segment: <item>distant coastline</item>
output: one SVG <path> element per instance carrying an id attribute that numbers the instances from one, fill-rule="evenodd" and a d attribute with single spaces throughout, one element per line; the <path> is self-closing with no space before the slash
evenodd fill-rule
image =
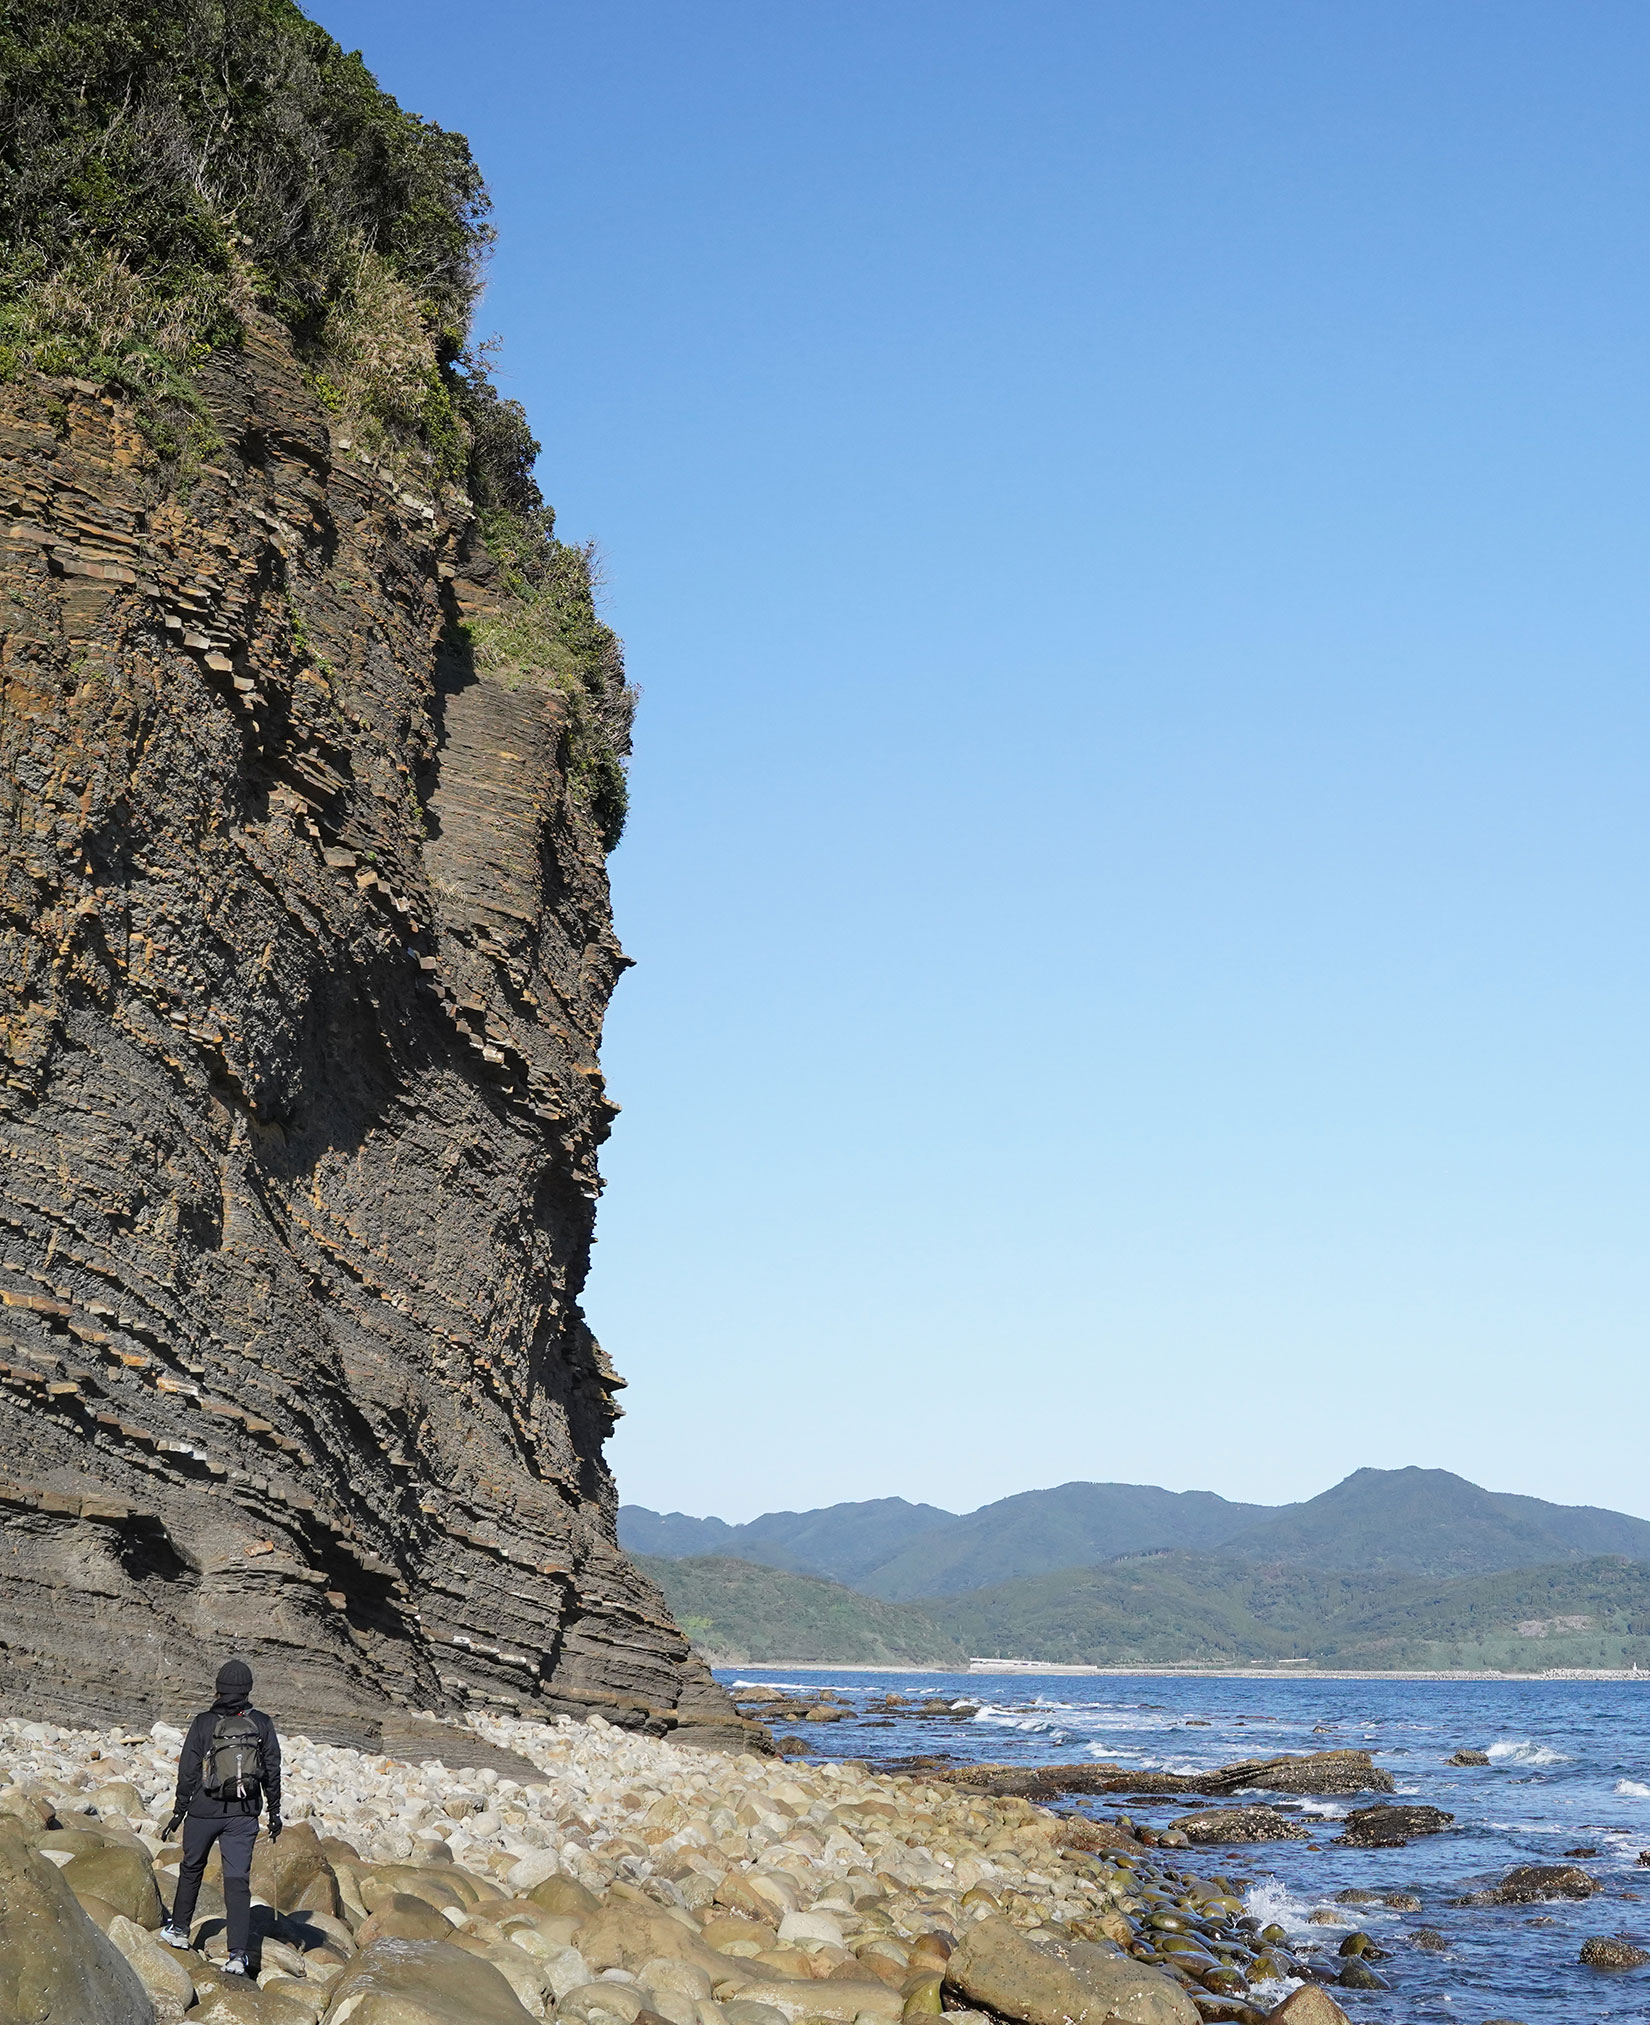
<path id="1" fill-rule="evenodd" d="M 750 1671 L 828 1674 L 860 1673 L 920 1676 L 946 1673 L 953 1677 L 1038 1677 L 1183 1678 L 1279 1680 L 1462 1681 L 1524 1682 L 1637 1681 L 1650 1688 L 1650 1671 L 1639 1669 L 1552 1669 L 1537 1671 L 1359 1669 L 1334 1669 L 1287 1666 L 1196 1666 L 1172 1663 L 1128 1667 L 1009 1661 L 971 1662 L 968 1666 L 844 1663 L 750 1660 L 736 1663 L 711 1661 L 715 1672 L 735 1675 Z"/>

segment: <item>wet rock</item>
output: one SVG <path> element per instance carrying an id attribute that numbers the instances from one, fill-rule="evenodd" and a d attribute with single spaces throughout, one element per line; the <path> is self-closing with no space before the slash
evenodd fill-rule
<path id="1" fill-rule="evenodd" d="M 1309 1840 L 1308 1830 L 1297 1821 L 1269 1806 L 1257 1805 L 1208 1809 L 1178 1818 L 1172 1825 L 1193 1844 L 1250 1843 L 1271 1840 Z"/>
<path id="2" fill-rule="evenodd" d="M 1244 1761 L 1198 1777 L 1202 1790 L 1218 1793 L 1249 1787 L 1294 1794 L 1331 1795 L 1366 1791 L 1389 1792 L 1396 1790 L 1391 1775 L 1375 1767 L 1368 1751 L 1334 1750 L 1294 1756 Z"/>
<path id="3" fill-rule="evenodd" d="M 18 1821 L 0 1817 L 0 2018 L 7 2025 L 37 2025 L 37 2021 L 78 2025 L 154 2025 L 154 2008 L 140 1978 L 118 1948 L 83 1911 L 56 1865 L 28 1847 Z"/>
<path id="4" fill-rule="evenodd" d="M 946 1988 L 981 2008 L 1022 2025 L 1098 2025 L 1109 2019 L 1132 2025 L 1196 2025 L 1198 2010 L 1172 1978 L 1101 1944 L 1077 1941 L 1039 1945 L 1017 1931 L 1004 1917 L 991 1915 L 973 1925 L 947 1964 Z"/>
<path id="5" fill-rule="evenodd" d="M 1523 1905 L 1557 1898 L 1580 1899 L 1590 1897 L 1601 1889 L 1600 1881 L 1576 1866 L 1532 1865 L 1515 1868 L 1495 1887 L 1468 1894 L 1448 1902 L 1457 1906 Z"/>
<path id="6" fill-rule="evenodd" d="M 1492 1762 L 1486 1752 L 1468 1749 L 1462 1749 L 1455 1752 L 1446 1762 L 1454 1766 L 1466 1767 L 1471 1766 L 1487 1766 Z"/>
<path id="7" fill-rule="evenodd" d="M 1636 1968 L 1650 1962 L 1650 1952 L 1620 1937 L 1591 1937 L 1582 1944 L 1579 1958 L 1582 1964 L 1595 1968 L 1617 1970 Z"/>
<path id="8" fill-rule="evenodd" d="M 1368 1965 L 1363 1957 L 1355 1956 L 1345 1962 L 1337 1979 L 1341 1987 L 1360 1990 L 1385 1990 L 1391 1986 L 1386 1979 Z"/>
<path id="9" fill-rule="evenodd" d="M 1447 1949 L 1447 1941 L 1442 1933 L 1432 1927 L 1423 1927 L 1412 1932 L 1409 1936 L 1410 1945 L 1418 1949 L 1435 1952 L 1441 1952 Z"/>
<path id="10" fill-rule="evenodd" d="M 1378 1804 L 1350 1811 L 1339 1842 L 1359 1847 L 1400 1847 L 1413 1838 L 1440 1833 L 1451 1827 L 1455 1820 L 1454 1814 L 1431 1806 Z"/>

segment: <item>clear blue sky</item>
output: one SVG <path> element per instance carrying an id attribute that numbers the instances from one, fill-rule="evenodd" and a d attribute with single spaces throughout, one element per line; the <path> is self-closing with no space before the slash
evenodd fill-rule
<path id="1" fill-rule="evenodd" d="M 612 1456 L 627 1500 L 729 1517 L 893 1492 L 955 1508 L 1074 1477 L 1156 1482 L 1269 1501 L 1312 1494 L 1361 1464 L 1446 1466 L 1493 1487 L 1646 1512 L 1650 993 L 1645 922 L 1650 294 L 1650 9 L 1591 1 L 609 0 L 322 0 L 318 16 L 411 107 L 468 133 L 495 193 L 501 240 L 482 317 L 547 446 L 539 473 L 569 538 L 596 537 L 642 704 L 630 829 L 613 863 L 619 926 L 632 955 L 605 1047 L 617 1121 L 588 1308 L 632 1390 Z"/>

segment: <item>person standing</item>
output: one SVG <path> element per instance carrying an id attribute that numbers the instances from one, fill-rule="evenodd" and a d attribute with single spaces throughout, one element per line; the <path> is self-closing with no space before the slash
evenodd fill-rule
<path id="1" fill-rule="evenodd" d="M 157 1937 L 170 1946 L 189 1948 L 191 1923 L 207 1860 L 214 1843 L 221 1847 L 224 1897 L 227 1915 L 227 1974 L 247 1975 L 250 1934 L 250 1872 L 261 1807 L 267 1804 L 269 1833 L 273 1841 L 282 1833 L 280 1745 L 272 1719 L 249 1705 L 253 1679 L 246 1662 L 231 1658 L 217 1673 L 214 1705 L 193 1718 L 180 1755 L 174 1812 L 164 1831 L 167 1840 L 183 1823 L 183 1855 L 172 1914 Z"/>

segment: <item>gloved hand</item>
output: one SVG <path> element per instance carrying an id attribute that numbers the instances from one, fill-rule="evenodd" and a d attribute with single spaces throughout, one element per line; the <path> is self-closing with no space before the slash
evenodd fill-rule
<path id="1" fill-rule="evenodd" d="M 268 1833 L 271 1841 L 278 1840 L 283 1830 L 284 1823 L 279 1815 L 271 1814 L 268 1820 Z"/>
<path id="2" fill-rule="evenodd" d="M 162 1840 L 167 1843 L 174 1837 L 184 1817 L 183 1810 L 176 1810 L 166 1824 L 162 1832 Z"/>

